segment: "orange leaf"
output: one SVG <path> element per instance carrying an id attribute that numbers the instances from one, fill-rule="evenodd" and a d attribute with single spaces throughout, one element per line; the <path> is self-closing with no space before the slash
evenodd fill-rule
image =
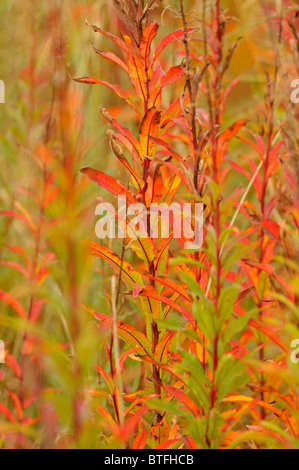
<path id="1" fill-rule="evenodd" d="M 9 410 L 9 409 L 5 407 L 1 402 L 0 404 L 0 413 L 4 415 L 10 421 L 14 423 L 16 423 L 16 419 L 15 418 Z"/>
<path id="2" fill-rule="evenodd" d="M 121 67 L 128 73 L 128 68 L 127 66 L 119 57 L 114 54 L 110 52 L 103 51 L 98 49 L 94 46 L 93 47 L 94 51 L 101 56 L 106 59 L 111 61 L 115 63 Z"/>
<path id="3" fill-rule="evenodd" d="M 134 98 L 128 90 L 123 90 L 117 85 L 110 84 L 109 82 L 100 80 L 99 78 L 88 76 L 90 77 L 85 77 L 75 78 L 71 77 L 73 80 L 79 83 L 92 84 L 99 84 L 103 85 L 112 90 L 120 97 L 125 100 L 128 105 L 138 114 L 139 114 Z"/>
<path id="4" fill-rule="evenodd" d="M 183 307 L 179 305 L 171 299 L 163 296 L 159 295 L 152 286 L 146 286 L 139 294 L 139 296 L 143 296 L 152 298 L 160 301 L 173 308 L 183 315 L 182 316 L 192 324 L 194 324 L 193 318 L 191 314 L 188 310 Z"/>
<path id="5" fill-rule="evenodd" d="M 168 331 L 164 333 L 164 334 L 157 345 L 154 352 L 154 358 L 159 362 L 166 362 L 168 355 L 170 345 L 172 340 L 175 336 L 176 332 L 172 331 Z"/>
<path id="6" fill-rule="evenodd" d="M 185 385 L 187 386 L 182 377 L 171 367 L 164 363 L 161 363 L 148 356 L 143 355 L 139 358 L 154 365 L 167 371 Z"/>
<path id="7" fill-rule="evenodd" d="M 290 351 L 289 350 L 289 349 L 274 331 L 270 328 L 266 326 L 259 324 L 256 320 L 252 319 L 250 319 L 248 323 L 250 325 L 255 328 L 259 330 L 271 339 L 286 352 Z"/>
<path id="8" fill-rule="evenodd" d="M 116 423 L 112 416 L 111 415 L 102 405 L 98 405 L 97 408 L 98 413 L 103 417 L 104 417 L 107 422 L 108 423 L 113 426 L 116 424 Z"/>
<path id="9" fill-rule="evenodd" d="M 9 390 L 8 391 L 8 392 L 12 401 L 14 404 L 15 408 L 15 412 L 17 417 L 19 421 L 22 421 L 23 417 L 23 411 L 21 402 L 18 396 L 13 392 Z"/>
<path id="10" fill-rule="evenodd" d="M 163 442 L 168 440 L 170 429 L 168 422 L 164 416 L 162 419 L 157 419 L 155 425 L 154 423 L 151 427 L 151 431 L 150 432 L 153 439 L 160 444 Z"/>
<path id="11" fill-rule="evenodd" d="M 177 40 L 184 38 L 184 29 L 182 28 L 174 31 L 164 37 L 158 45 L 155 52 L 153 59 L 153 61 L 157 59 L 157 58 L 165 48 L 167 45 Z M 196 29 L 198 28 L 194 28 L 190 27 L 186 29 L 188 33 L 198 30 Z"/>
<path id="12" fill-rule="evenodd" d="M 242 261 L 246 264 L 250 266 L 258 269 L 262 271 L 264 271 L 271 276 L 274 275 L 274 267 L 267 263 L 261 263 L 254 260 L 246 259 L 242 259 Z"/>
<path id="13" fill-rule="evenodd" d="M 186 290 L 183 286 L 179 285 L 174 281 L 172 279 L 161 277 L 156 277 L 152 279 L 154 280 L 165 286 L 169 287 L 171 289 L 175 292 L 179 293 L 188 303 L 191 303 L 190 298 Z"/>
<path id="14" fill-rule="evenodd" d="M 191 436 L 183 436 L 183 440 L 185 444 L 188 449 L 198 449 L 198 447 L 194 440 Z"/>
<path id="15" fill-rule="evenodd" d="M 1 290 L 0 291 L 0 299 L 1 299 L 13 308 L 18 314 L 21 318 L 26 319 L 27 319 L 27 317 L 23 307 L 22 306 L 17 300 L 8 293 Z"/>
<path id="16" fill-rule="evenodd" d="M 98 32 L 104 35 L 113 41 L 127 53 L 129 50 L 129 49 L 126 43 L 118 37 L 108 32 L 107 32 L 96 26 L 91 24 L 86 20 L 86 24 L 92 28 L 95 32 Z"/>
<path id="17" fill-rule="evenodd" d="M 173 234 L 171 233 L 169 237 L 170 238 L 163 238 L 161 243 L 159 246 L 154 260 L 155 264 L 155 271 L 159 273 L 160 274 L 164 274 L 165 270 L 166 263 L 166 259 L 168 252 L 169 245 L 171 241 L 173 238 Z"/>
<path id="18" fill-rule="evenodd" d="M 113 380 L 111 378 L 104 369 L 97 365 L 96 365 L 93 367 L 97 370 L 99 377 L 99 379 L 102 375 L 109 388 L 110 392 L 113 392 L 114 388 Z"/>
<path id="19" fill-rule="evenodd" d="M 180 115 L 182 111 L 181 102 L 181 98 L 177 98 L 177 99 L 172 102 L 172 103 L 163 115 L 162 118 L 161 124 L 161 128 L 164 132 L 167 122 L 170 126 L 174 125 L 173 121 L 171 121 L 172 118 L 176 118 Z M 189 94 L 185 92 L 183 99 L 183 105 L 187 102 L 189 98 Z"/>
<path id="20" fill-rule="evenodd" d="M 172 444 L 182 441 L 179 439 L 169 439 L 171 440 L 167 440 L 162 442 L 155 447 L 155 449 L 165 449 L 169 448 Z"/>
<path id="21" fill-rule="evenodd" d="M 134 439 L 132 445 L 132 449 L 144 449 L 147 439 L 147 432 L 144 426 L 142 421 L 141 420 L 141 425 L 142 429 L 137 435 Z"/>
<path id="22" fill-rule="evenodd" d="M 161 118 L 161 112 L 155 109 L 157 108 L 153 107 L 148 110 L 143 119 L 141 123 L 139 132 L 140 140 L 140 148 L 142 157 L 149 156 L 153 155 L 156 147 L 156 143 L 149 137 L 157 137 L 159 129 L 159 126 Z"/>
<path id="23" fill-rule="evenodd" d="M 163 77 L 160 84 L 161 86 L 162 87 L 166 86 L 176 81 L 184 75 L 186 73 L 180 68 L 182 67 L 175 66 L 173 67 L 171 67 L 167 73 L 166 76 Z"/>
<path id="24" fill-rule="evenodd" d="M 154 165 L 152 166 L 153 170 L 152 172 L 150 168 L 150 173 L 148 179 L 147 178 L 148 186 L 146 194 L 146 200 L 148 204 L 158 202 L 165 192 L 165 188 L 164 183 L 161 172 L 159 166 L 160 165 Z"/>
<path id="25" fill-rule="evenodd" d="M 223 144 L 231 139 L 238 131 L 238 130 L 246 124 L 247 120 L 239 120 L 225 130 L 221 135 L 219 139 L 219 144 Z"/>
<path id="26" fill-rule="evenodd" d="M 114 178 L 98 170 L 87 167 L 79 170 L 84 174 L 91 180 L 96 182 L 100 186 L 104 188 L 113 194 L 118 195 L 126 196 L 128 204 L 136 203 L 137 201 L 133 193 L 124 185 L 120 182 Z"/>
<path id="27" fill-rule="evenodd" d="M 219 138 L 218 144 L 219 146 L 219 151 L 217 155 L 217 158 L 219 163 L 226 153 L 229 141 L 230 141 L 233 136 L 237 133 L 239 129 L 245 125 L 247 121 L 245 120 L 239 120 L 232 125 L 223 132 Z"/>
<path id="28" fill-rule="evenodd" d="M 90 242 L 89 247 L 90 251 L 95 255 L 100 257 L 106 259 L 113 268 L 118 275 L 121 269 L 121 276 L 123 280 L 129 288 L 133 291 L 136 283 L 143 286 L 143 282 L 140 274 L 134 270 L 132 266 L 126 261 L 120 259 L 113 251 L 106 247 L 98 244 L 94 242 Z"/>
<path id="29" fill-rule="evenodd" d="M 110 140 L 110 144 L 113 151 L 116 156 L 119 160 L 128 170 L 131 174 L 137 184 L 139 188 L 140 193 L 141 191 L 141 186 L 142 182 L 136 173 L 132 168 L 126 158 L 123 152 L 121 147 L 117 142 L 115 137 L 111 135 Z M 120 137 L 123 138 L 123 136 Z"/>
<path id="30" fill-rule="evenodd" d="M 139 409 L 134 415 L 130 416 L 130 418 L 125 421 L 125 423 L 116 430 L 116 437 L 118 437 L 125 441 L 127 440 L 134 430 L 144 414 L 147 412 L 148 406 L 144 405 L 139 408 Z"/>
<path id="31" fill-rule="evenodd" d="M 11 354 L 7 354 L 5 358 L 5 363 L 14 373 L 20 380 L 22 376 L 22 372 L 20 367 L 16 359 Z"/>
<path id="32" fill-rule="evenodd" d="M 128 71 L 132 85 L 139 96 L 143 99 L 144 103 L 147 101 L 148 96 L 147 83 L 148 79 L 143 60 L 137 55 L 130 51 L 128 54 L 128 58 L 127 62 L 128 66 Z"/>
<path id="33" fill-rule="evenodd" d="M 151 355 L 151 351 L 152 347 L 151 343 L 145 335 L 130 324 L 126 323 L 122 320 L 117 320 L 117 327 L 119 336 L 127 343 L 134 348 L 142 348 L 146 354 Z M 112 326 L 112 318 L 104 314 L 95 312 L 91 310 L 88 311 L 93 314 L 95 318 L 96 318 L 102 322 L 100 323 Z"/>
<path id="34" fill-rule="evenodd" d="M 271 411 L 278 416 L 280 416 L 281 412 L 281 411 L 273 406 L 273 405 L 269 404 L 262 400 L 257 400 L 251 397 L 246 396 L 242 395 L 233 395 L 223 399 L 224 404 L 225 403 L 236 403 L 243 402 L 250 403 L 254 401 L 255 401 L 257 405 L 262 407 Z"/>
<path id="35" fill-rule="evenodd" d="M 183 404 L 192 412 L 195 417 L 199 416 L 200 412 L 199 408 L 198 407 L 190 398 L 186 393 L 172 386 L 168 385 L 165 384 L 164 387 L 169 393 L 177 398 L 179 402 Z"/>
<path id="36" fill-rule="evenodd" d="M 27 217 L 25 215 L 18 213 L 20 212 L 9 210 L 2 210 L 1 212 L 0 210 L 0 215 L 5 215 L 10 216 L 16 218 L 20 220 L 33 232 L 35 232 L 36 228 L 33 223 L 29 215 L 27 214 L 26 213 Z"/>
<path id="37" fill-rule="evenodd" d="M 0 265 L 10 267 L 18 271 L 23 274 L 26 279 L 28 279 L 29 275 L 28 271 L 21 265 L 18 263 L 10 261 L 2 261 L 1 260 Z"/>
<path id="38" fill-rule="evenodd" d="M 279 237 L 280 228 L 278 224 L 274 221 L 267 218 L 263 218 L 262 221 L 265 231 L 269 237 L 279 243 L 281 243 L 280 236 Z"/>
<path id="39" fill-rule="evenodd" d="M 248 296 L 253 292 L 255 291 L 255 287 L 253 286 L 250 287 L 242 291 L 238 296 L 235 302 L 235 304 L 239 302 Z"/>
<path id="40" fill-rule="evenodd" d="M 145 62 L 149 56 L 150 52 L 151 44 L 157 33 L 159 26 L 157 22 L 153 21 L 147 25 L 143 32 L 143 36 L 141 41 L 140 50 L 141 57 L 142 57 Z"/>

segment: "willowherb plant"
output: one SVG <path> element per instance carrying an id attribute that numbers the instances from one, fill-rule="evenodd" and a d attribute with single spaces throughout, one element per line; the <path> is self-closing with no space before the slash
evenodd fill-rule
<path id="1" fill-rule="evenodd" d="M 238 26 L 236 11 L 241 17 L 243 9 L 226 10 L 220 0 L 200 2 L 190 11 L 191 2 L 180 0 L 170 3 L 160 0 L 113 0 L 118 35 L 87 22 L 94 33 L 114 49 L 106 51 L 92 45 L 102 64 L 110 64 L 109 81 L 91 76 L 73 79 L 80 83 L 100 85 L 110 90 L 100 108 L 101 128 L 106 134 L 111 151 L 108 159 L 102 154 L 98 163 L 81 169 L 83 153 L 93 145 L 83 137 L 82 88 L 67 77 L 64 36 L 58 26 L 59 8 L 51 9 L 52 45 L 56 52 L 50 102 L 41 127 L 35 106 L 45 102 L 37 94 L 35 83 L 46 81 L 34 66 L 34 51 L 32 47 L 31 67 L 23 74 L 28 81 L 28 129 L 23 148 L 39 165 L 30 186 L 20 190 L 36 202 L 34 213 L 16 201 L 16 209 L 2 210 L 4 237 L 19 240 L 19 232 L 9 225 L 12 218 L 25 225 L 30 251 L 20 241 L 9 243 L 1 250 L 1 267 L 19 272 L 25 279 L 26 289 L 0 287 L 0 299 L 6 310 L 0 321 L 0 337 L 8 337 L 5 372 L 0 368 L 0 414 L 8 425 L 0 428 L 0 447 L 97 447 L 137 449 L 299 448 L 299 436 L 297 340 L 299 336 L 298 285 L 298 106 L 291 99 L 291 83 L 299 74 L 298 16 L 296 2 L 265 2 L 260 6 L 266 21 L 254 26 L 263 36 L 258 52 L 267 47 L 265 64 L 254 64 L 257 79 L 235 71 L 237 62 L 243 63 L 256 53 L 248 29 Z M 101 187 L 101 221 L 90 221 L 86 192 L 94 189 L 88 178 Z M 190 234 L 197 232 L 199 203 L 203 221 L 202 246 L 190 246 Z M 164 206 L 170 226 L 168 234 L 162 218 L 151 219 L 151 207 Z M 90 236 L 88 227 L 96 225 L 111 238 L 100 242 Z M 87 252 L 96 258 L 93 278 Z M 167 25 L 174 23 L 173 30 L 163 33 Z M 109 166 L 109 175 L 100 168 Z M 116 94 L 117 107 L 110 91 Z"/>

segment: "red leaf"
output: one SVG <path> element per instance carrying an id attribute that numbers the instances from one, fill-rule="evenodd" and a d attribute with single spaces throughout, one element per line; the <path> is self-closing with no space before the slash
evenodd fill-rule
<path id="1" fill-rule="evenodd" d="M 4 211 L 0 211 L 0 215 L 5 215 L 10 216 L 16 218 L 20 220 L 33 232 L 35 232 L 36 229 L 31 219 L 29 219 L 24 216 L 18 212 L 17 211 L 7 210 L 2 210 Z"/>
<path id="2" fill-rule="evenodd" d="M 155 270 L 160 274 L 164 274 L 165 269 L 162 268 L 164 268 L 163 263 L 164 259 L 167 255 L 168 248 L 170 243 L 173 238 L 173 234 L 171 233 L 169 237 L 170 238 L 164 238 L 161 243 L 156 254 L 155 259 Z"/>
<path id="3" fill-rule="evenodd" d="M 136 152 L 137 154 L 139 151 L 139 143 L 137 139 L 133 136 L 131 132 L 128 128 L 124 127 L 114 118 L 110 115 L 109 114 L 109 118 L 108 123 L 113 125 L 116 130 L 129 141 L 133 148 Z M 107 119 L 105 116 L 105 112 L 104 108 L 100 108 L 102 112 L 103 117 Z M 119 142 L 123 143 L 123 140 Z M 103 112 L 104 109 L 104 114 Z M 130 152 L 131 154 L 131 149 Z"/>
<path id="4" fill-rule="evenodd" d="M 238 296 L 235 302 L 235 304 L 239 302 L 248 296 L 253 292 L 255 291 L 255 287 L 253 286 L 250 287 L 242 291 Z"/>
<path id="5" fill-rule="evenodd" d="M 132 347 L 137 348 L 135 347 L 142 348 L 146 354 L 151 355 L 152 346 L 150 342 L 146 336 L 131 325 L 126 323 L 122 320 L 117 320 L 117 327 L 119 336 L 128 344 Z M 103 324 L 107 325 L 112 326 L 112 318 L 107 315 L 100 313 L 95 312 L 92 310 L 87 310 L 96 318 Z"/>
<path id="6" fill-rule="evenodd" d="M 229 159 L 225 160 L 235 169 L 239 172 L 243 174 L 249 181 L 251 180 L 251 176 L 247 170 L 241 165 Z"/>
<path id="7" fill-rule="evenodd" d="M 161 112 L 157 111 L 155 107 L 149 109 L 145 115 L 141 123 L 139 132 L 140 138 L 140 148 L 142 157 L 148 156 L 152 156 L 155 150 L 156 144 L 150 137 L 157 137 L 159 129 L 159 126 L 161 118 Z"/>
<path id="8" fill-rule="evenodd" d="M 264 325 L 259 324 L 256 320 L 252 319 L 250 319 L 248 323 L 248 324 L 257 329 L 263 333 L 279 346 L 286 352 L 290 351 L 289 350 L 289 349 L 279 337 L 271 328 Z"/>
<path id="9" fill-rule="evenodd" d="M 266 218 L 263 218 L 262 223 L 265 229 L 265 231 L 269 237 L 279 243 L 281 243 L 280 237 L 279 236 L 280 228 L 278 224 L 274 221 L 270 219 Z"/>
<path id="10" fill-rule="evenodd" d="M 16 423 L 16 420 L 12 413 L 10 412 L 8 408 L 6 408 L 1 402 L 0 404 L 0 413 L 4 415 L 10 421 L 14 423 Z"/>
<path id="11" fill-rule="evenodd" d="M 93 47 L 94 51 L 101 56 L 106 59 L 115 63 L 121 67 L 128 73 L 128 68 L 126 64 L 117 56 L 111 52 L 108 52 L 97 49 L 94 45 Z"/>
<path id="12" fill-rule="evenodd" d="M 100 381 L 101 376 L 103 377 L 108 386 L 111 393 L 114 391 L 114 385 L 113 381 L 109 375 L 108 375 L 104 369 L 97 365 L 94 366 L 94 367 L 97 371 L 99 378 Z"/>
<path id="13" fill-rule="evenodd" d="M 142 277 L 138 272 L 134 270 L 130 263 L 126 261 L 120 259 L 113 251 L 106 247 L 93 242 L 89 244 L 89 248 L 91 252 L 95 255 L 100 257 L 106 259 L 113 268 L 118 275 L 121 271 L 121 276 L 123 280 L 129 288 L 133 291 L 135 284 L 143 285 Z"/>
<path id="14" fill-rule="evenodd" d="M 21 265 L 18 263 L 10 261 L 2 261 L 1 260 L 0 265 L 10 267 L 18 271 L 23 274 L 26 279 L 30 278 L 29 277 L 28 271 Z"/>
<path id="15" fill-rule="evenodd" d="M 144 449 L 147 439 L 147 432 L 144 426 L 142 421 L 141 420 L 141 425 L 142 429 L 134 439 L 132 445 L 132 449 Z"/>
<path id="16" fill-rule="evenodd" d="M 198 449 L 198 447 L 194 440 L 191 436 L 183 436 L 183 440 L 185 444 L 188 449 Z"/>
<path id="17" fill-rule="evenodd" d="M 139 409 L 135 414 L 125 421 L 125 423 L 116 430 L 116 437 L 120 438 L 124 441 L 126 441 L 134 430 L 138 423 L 142 417 L 147 411 L 148 407 L 144 405 L 139 408 Z"/>
<path id="18" fill-rule="evenodd" d="M 113 41 L 127 53 L 129 50 L 128 46 L 127 45 L 123 40 L 116 36 L 108 32 L 107 32 L 96 26 L 91 24 L 86 20 L 86 24 L 92 28 L 95 32 L 98 32 L 104 35 Z"/>
<path id="19" fill-rule="evenodd" d="M 1 299 L 13 308 L 18 314 L 21 318 L 26 319 L 27 319 L 27 317 L 23 307 L 22 306 L 17 300 L 8 293 L 1 290 L 0 291 L 0 299 Z"/>
<path id="20" fill-rule="evenodd" d="M 223 143 L 228 141 L 236 134 L 238 130 L 246 124 L 247 120 L 239 120 L 225 130 L 221 135 L 219 139 L 219 143 L 223 144 Z"/>
<path id="21" fill-rule="evenodd" d="M 136 298 L 139 294 L 142 289 L 142 287 L 136 283 L 135 284 L 133 291 L 133 297 Z"/>
<path id="22" fill-rule="evenodd" d="M 128 71 L 130 78 L 131 82 L 137 93 L 146 103 L 148 95 L 147 88 L 147 83 L 148 77 L 145 69 L 145 65 L 142 59 L 131 51 L 128 55 L 127 65 L 128 63 Z"/>
<path id="23" fill-rule="evenodd" d="M 169 34 L 163 38 L 157 47 L 153 58 L 153 61 L 157 59 L 157 58 L 165 48 L 167 45 L 177 40 L 185 38 L 184 37 L 184 29 L 182 28 L 174 31 Z M 198 28 L 194 28 L 190 27 L 186 29 L 188 33 L 198 30 L 196 29 Z"/>
<path id="24" fill-rule="evenodd" d="M 15 413 L 19 421 L 22 421 L 23 417 L 23 411 L 21 402 L 18 396 L 13 392 L 9 390 L 8 391 L 8 392 L 13 403 L 15 408 Z"/>
<path id="25" fill-rule="evenodd" d="M 126 196 L 128 204 L 136 203 L 137 201 L 133 193 L 124 185 L 117 180 L 110 176 L 98 170 L 87 167 L 79 170 L 84 174 L 91 180 L 96 182 L 100 186 L 108 190 L 113 194 Z"/>
<path id="26" fill-rule="evenodd" d="M 176 81 L 183 76 L 185 72 L 179 67 L 177 66 L 173 66 L 175 67 L 171 67 L 165 76 L 161 79 L 161 84 L 159 84 L 163 87 L 168 85 Z"/>
<path id="27" fill-rule="evenodd" d="M 5 363 L 15 374 L 20 380 L 22 376 L 22 372 L 20 367 L 16 359 L 11 354 L 7 354 L 5 358 Z"/>
<path id="28" fill-rule="evenodd" d="M 185 383 L 183 378 L 170 366 L 164 363 L 160 363 L 149 356 L 143 355 L 142 355 L 138 357 L 143 360 L 143 361 L 148 362 L 156 366 L 165 370 L 171 374 L 185 385 L 187 386 L 187 384 Z"/>
<path id="29" fill-rule="evenodd" d="M 143 289 L 142 289 L 139 295 L 155 299 L 160 301 L 168 305 L 176 310 L 180 313 L 181 313 L 184 318 L 193 325 L 194 323 L 193 318 L 190 312 L 183 307 L 182 307 L 175 302 L 173 300 L 163 296 L 159 295 L 152 286 L 147 286 Z"/>
<path id="30" fill-rule="evenodd" d="M 225 130 L 220 136 L 218 141 L 219 151 L 217 155 L 218 162 L 222 161 L 221 160 L 225 155 L 226 154 L 229 141 L 235 136 L 239 129 L 243 127 L 246 124 L 247 120 L 239 120 Z"/>
<path id="31" fill-rule="evenodd" d="M 267 263 L 261 263 L 253 260 L 247 259 L 242 259 L 243 262 L 248 265 L 252 267 L 256 268 L 269 274 L 270 276 L 274 274 L 274 267 Z"/>
<path id="32" fill-rule="evenodd" d="M 178 400 L 179 402 L 183 404 L 192 412 L 195 417 L 199 416 L 200 412 L 200 410 L 196 404 L 190 399 L 186 393 L 172 386 L 168 385 L 165 384 L 164 387 L 170 394 L 175 396 Z"/>
<path id="33" fill-rule="evenodd" d="M 117 85 L 110 84 L 109 82 L 105 81 L 103 81 L 95 77 L 92 77 L 88 76 L 90 77 L 85 77 L 75 78 L 71 77 L 72 79 L 73 80 L 79 83 L 92 84 L 100 84 L 105 86 L 112 90 L 120 97 L 125 100 L 128 105 L 138 114 L 139 114 L 134 98 L 128 90 L 123 90 Z"/>
<path id="34" fill-rule="evenodd" d="M 111 426 L 115 426 L 116 422 L 115 421 L 111 415 L 102 405 L 98 405 L 97 408 L 98 413 L 105 419 L 108 424 L 109 422 L 109 427 Z"/>
<path id="35" fill-rule="evenodd" d="M 144 29 L 140 47 L 140 54 L 144 61 L 146 61 L 149 56 L 150 52 L 151 44 L 157 33 L 159 26 L 157 22 L 153 21 Z"/>
<path id="36" fill-rule="evenodd" d="M 157 345 L 154 352 L 154 358 L 159 362 L 166 362 L 168 355 L 170 345 L 173 338 L 175 337 L 176 333 L 175 331 L 166 331 Z"/>
<path id="37" fill-rule="evenodd" d="M 172 444 L 182 441 L 179 439 L 169 439 L 171 440 L 167 440 L 163 442 L 162 442 L 155 447 L 155 449 L 165 449 L 169 448 Z"/>
<path id="38" fill-rule="evenodd" d="M 188 303 L 191 303 L 190 298 L 185 288 L 181 285 L 179 285 L 172 280 L 172 279 L 161 277 L 155 277 L 154 280 L 165 286 L 170 288 L 171 289 L 175 292 L 179 293 Z"/>
<path id="39" fill-rule="evenodd" d="M 177 99 L 172 102 L 172 103 L 163 115 L 161 123 L 161 130 L 162 128 L 164 133 L 166 127 L 167 130 L 167 128 L 166 124 L 173 127 L 174 123 L 170 120 L 178 117 L 182 114 L 181 98 L 177 98 Z M 185 93 L 183 99 L 183 103 L 184 105 L 189 98 L 189 93 Z"/>

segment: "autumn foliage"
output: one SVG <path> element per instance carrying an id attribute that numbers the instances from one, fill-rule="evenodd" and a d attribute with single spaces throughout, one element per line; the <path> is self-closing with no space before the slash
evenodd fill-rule
<path id="1" fill-rule="evenodd" d="M 25 157 L 26 176 L 1 192 L 0 313 L 0 337 L 5 341 L 5 364 L 0 366 L 0 448 L 124 448 L 128 449 L 299 448 L 299 368 L 294 348 L 299 347 L 299 260 L 298 253 L 299 207 L 298 127 L 299 105 L 290 100 L 292 80 L 299 76 L 298 8 L 295 1 L 262 2 L 260 22 L 248 26 L 244 12 L 229 1 L 176 2 L 132 0 L 109 1 L 110 14 L 118 16 L 107 28 L 87 22 L 89 41 L 93 40 L 91 59 L 68 70 L 67 47 L 58 3 L 49 13 L 52 80 L 46 69 L 38 68 L 36 56 L 38 44 L 32 21 L 33 44 L 29 64 L 20 72 L 20 94 L 25 104 L 20 119 L 28 124 L 9 144 L 9 129 L 5 140 L 6 168 L 10 169 L 9 156 L 15 152 L 15 161 Z M 199 249 L 185 249 L 185 234 L 153 237 L 149 227 L 143 237 L 127 231 L 125 239 L 97 239 L 94 233 L 97 200 L 116 206 L 116 226 L 129 226 L 129 216 L 117 213 L 117 196 L 123 196 L 126 206 L 143 204 L 148 211 L 151 203 L 203 204 L 203 243 Z M 252 27 L 268 44 L 253 47 Z M 84 14 L 79 7 L 72 12 L 82 32 Z M 41 91 L 50 83 L 51 91 L 46 105 Z M 88 53 L 78 41 L 75 55 Z M 99 73 L 90 76 L 89 66 Z M 99 103 L 93 93 L 101 93 Z M 175 213 L 170 223 L 178 223 Z M 197 225 L 193 214 L 191 226 Z"/>

